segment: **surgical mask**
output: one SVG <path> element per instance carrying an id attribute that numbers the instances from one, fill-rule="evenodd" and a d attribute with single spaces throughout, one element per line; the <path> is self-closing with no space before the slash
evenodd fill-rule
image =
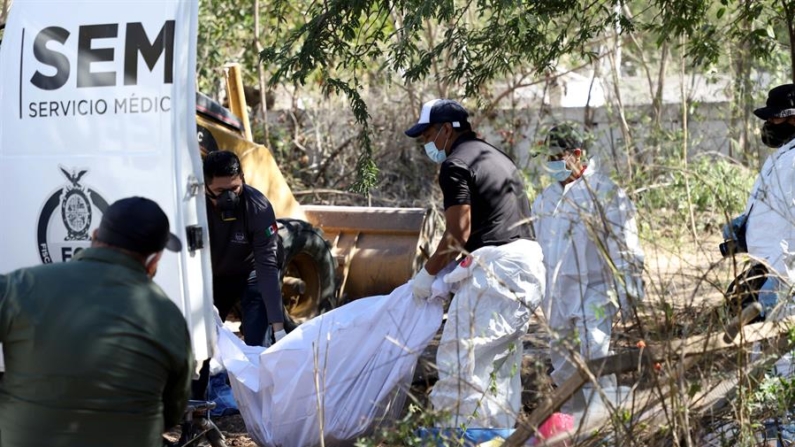
<path id="1" fill-rule="evenodd" d="M 778 148 L 780 147 L 795 137 L 795 126 L 785 122 L 774 124 L 768 121 L 764 123 L 761 134 L 762 142 L 767 146 L 773 148 Z"/>
<path id="2" fill-rule="evenodd" d="M 435 140 L 441 132 L 442 128 L 440 128 L 433 140 L 430 141 L 424 145 L 424 147 L 426 154 L 434 163 L 439 164 L 443 162 L 446 159 L 447 155 L 444 150 L 439 150 L 435 144 Z M 447 142 L 445 139 L 445 146 Z"/>
<path id="3" fill-rule="evenodd" d="M 433 140 L 425 144 L 424 147 L 427 156 L 435 163 L 440 164 L 445 160 L 447 156 L 445 152 L 438 150 Z"/>
<path id="4" fill-rule="evenodd" d="M 222 221 L 228 222 L 237 220 L 236 212 L 240 202 L 240 197 L 233 190 L 226 190 L 217 196 L 208 190 L 207 189 L 207 194 L 212 198 L 216 200 L 216 206 L 220 212 Z"/>
<path id="5" fill-rule="evenodd" d="M 548 172 L 556 181 L 562 182 L 569 178 L 573 171 L 566 168 L 566 164 L 565 160 L 557 160 L 555 161 L 546 161 L 546 167 Z"/>

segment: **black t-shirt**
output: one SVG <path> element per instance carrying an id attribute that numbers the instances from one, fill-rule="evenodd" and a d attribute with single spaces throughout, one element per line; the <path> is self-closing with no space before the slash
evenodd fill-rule
<path id="1" fill-rule="evenodd" d="M 207 197 L 207 209 L 210 238 L 212 269 L 214 277 L 238 277 L 244 282 L 252 271 L 256 271 L 256 276 L 260 292 L 266 305 L 269 322 L 283 322 L 281 291 L 279 285 L 281 241 L 278 236 L 278 229 L 273 207 L 263 194 L 249 185 L 243 185 L 243 191 L 240 198 L 240 204 L 235 212 L 237 220 L 225 222 L 221 218 L 220 213 Z"/>
<path id="2" fill-rule="evenodd" d="M 506 154 L 476 137 L 473 131 L 459 137 L 454 143 L 451 153 L 441 165 L 439 183 L 443 193 L 445 210 L 456 205 L 471 205 L 471 234 L 464 247 L 469 253 L 483 246 L 498 246 L 520 239 L 533 239 L 532 228 L 528 220 L 530 216 L 530 204 L 526 194 L 520 171 Z"/>

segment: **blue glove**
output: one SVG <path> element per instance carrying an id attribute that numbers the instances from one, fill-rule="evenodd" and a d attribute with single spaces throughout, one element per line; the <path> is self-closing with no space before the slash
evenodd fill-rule
<path id="1" fill-rule="evenodd" d="M 763 311 L 760 316 L 767 317 L 777 304 L 779 299 L 778 295 L 779 283 L 778 278 L 769 276 L 758 292 L 758 302 L 762 305 Z"/>
<path id="2" fill-rule="evenodd" d="M 747 214 L 742 214 L 732 219 L 730 223 L 724 225 L 722 229 L 723 236 L 724 240 L 739 240 L 738 232 L 745 223 L 747 219 Z"/>

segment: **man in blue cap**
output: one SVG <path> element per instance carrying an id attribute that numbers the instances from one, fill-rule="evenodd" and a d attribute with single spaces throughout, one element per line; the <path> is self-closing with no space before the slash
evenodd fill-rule
<path id="1" fill-rule="evenodd" d="M 446 277 L 450 282 L 456 276 L 455 297 L 451 303 L 447 321 L 437 355 L 439 378 L 430 396 L 433 407 L 450 414 L 449 420 L 441 421 L 441 426 L 495 427 L 512 428 L 520 408 L 521 385 L 515 370 L 521 367 L 521 336 L 526 332 L 532 310 L 543 293 L 543 270 L 540 247 L 534 242 L 529 222 L 530 208 L 520 171 L 508 155 L 478 137 L 468 121 L 468 113 L 456 100 L 436 99 L 423 104 L 418 122 L 404 133 L 423 144 L 427 157 L 440 166 L 439 183 L 444 197 L 445 231 L 435 251 L 412 281 L 413 295 L 418 299 L 429 298 L 435 277 L 457 258 L 472 254 Z M 488 391 L 491 383 L 497 383 L 498 392 Z M 506 290 L 496 284 L 508 285 Z"/>

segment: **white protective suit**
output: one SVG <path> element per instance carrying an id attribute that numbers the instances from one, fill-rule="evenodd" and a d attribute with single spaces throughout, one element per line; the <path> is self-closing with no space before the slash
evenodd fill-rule
<path id="1" fill-rule="evenodd" d="M 790 250 L 795 249 L 795 214 L 793 210 L 795 204 L 795 138 L 779 148 L 767 158 L 753 186 L 745 210 L 747 216 L 746 239 L 748 254 L 763 261 L 772 268 L 771 275 L 761 288 L 758 299 L 767 313 L 775 308 L 767 318 L 773 320 L 779 320 L 795 313 L 791 300 L 787 305 L 775 307 L 780 300 L 780 296 L 795 283 L 795 254 Z M 792 351 L 781 357 L 776 363 L 774 370 L 776 374 L 786 377 L 791 376 L 795 371 Z M 760 348 L 758 342 L 753 350 Z"/>
<path id="2" fill-rule="evenodd" d="M 746 239 L 749 255 L 765 260 L 782 278 L 787 278 L 787 267 L 785 263 L 785 252 L 782 248 L 784 242 L 790 248 L 795 248 L 795 149 L 795 138 L 777 150 L 767 158 L 752 189 L 746 208 L 748 216 L 746 231 Z"/>
<path id="3" fill-rule="evenodd" d="M 438 427 L 495 428 L 513 428 L 521 408 L 521 369 L 523 348 L 521 338 L 527 331 L 531 315 L 540 302 L 544 292 L 545 277 L 540 246 L 535 241 L 520 240 L 498 247 L 484 247 L 476 250 L 444 278 L 455 294 L 448 311 L 448 316 L 437 354 L 439 378 L 429 397 L 435 410 L 449 412 L 449 419 L 438 421 Z"/>
<path id="4" fill-rule="evenodd" d="M 579 351 L 586 360 L 610 355 L 610 338 L 613 318 L 619 306 L 628 311 L 628 294 L 634 298 L 643 297 L 642 272 L 644 255 L 639 243 L 635 218 L 636 210 L 624 191 L 605 175 L 598 172 L 593 160 L 580 178 L 563 187 L 557 182 L 549 186 L 537 197 L 532 206 L 533 223 L 537 239 L 542 246 L 547 277 L 547 287 L 542 309 L 552 332 L 550 355 L 554 370 L 550 375 L 559 386 L 577 370 L 571 362 L 568 349 L 576 347 L 575 339 L 579 334 Z M 615 387 L 614 376 L 608 376 L 599 381 L 603 387 Z"/>

